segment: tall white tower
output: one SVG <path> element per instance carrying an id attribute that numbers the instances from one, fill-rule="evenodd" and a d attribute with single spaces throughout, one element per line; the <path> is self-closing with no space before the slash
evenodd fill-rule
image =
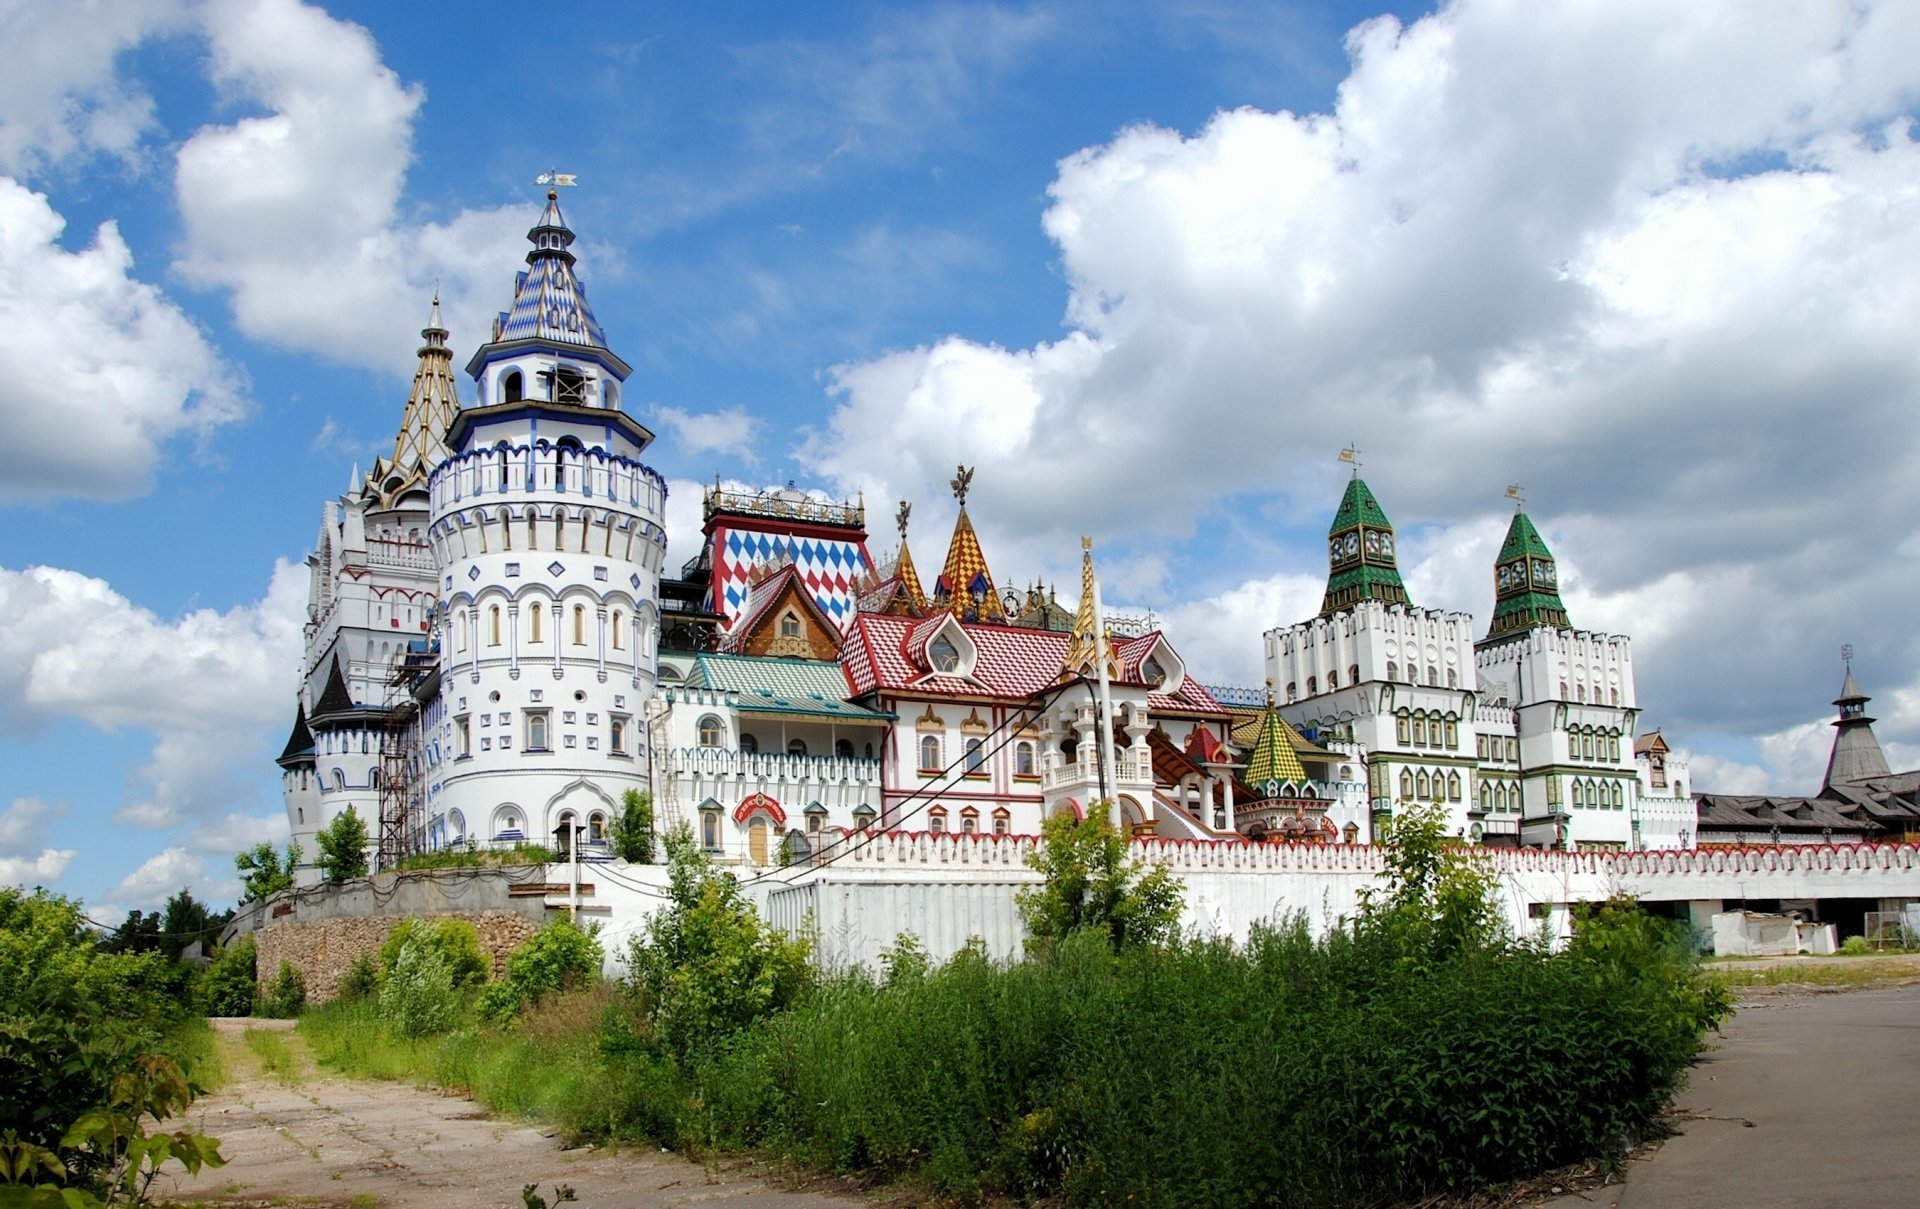
<path id="1" fill-rule="evenodd" d="M 577 834 L 600 838 L 624 790 L 648 786 L 648 753 L 639 721 L 655 684 L 659 579 L 665 552 L 665 481 L 638 458 L 654 435 L 620 410 L 620 389 L 631 368 L 609 349 L 574 270 L 573 236 L 551 191 L 511 304 L 466 367 L 476 384 L 476 403 L 459 414 L 445 437 L 449 455 L 431 475 L 430 539 L 439 583 L 437 698 L 424 711 L 424 817 L 432 841 L 511 842 L 520 838 L 565 848 Z"/>

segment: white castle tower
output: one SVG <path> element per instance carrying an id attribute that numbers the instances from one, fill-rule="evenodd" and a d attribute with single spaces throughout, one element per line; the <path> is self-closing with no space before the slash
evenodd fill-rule
<path id="1" fill-rule="evenodd" d="M 427 833 L 411 843 L 532 841 L 567 848 L 578 834 L 600 841 L 625 788 L 646 788 L 648 754 L 638 720 L 655 684 L 659 580 L 666 549 L 664 480 L 638 459 L 654 435 L 620 410 L 620 389 L 631 368 L 609 348 L 574 270 L 573 238 L 550 191 L 546 210 L 528 236 L 533 245 L 512 302 L 466 367 L 476 384 L 476 403 L 458 415 L 447 434 L 448 456 L 432 474 L 429 536 L 439 588 L 437 699 L 422 700 L 422 815 Z"/>

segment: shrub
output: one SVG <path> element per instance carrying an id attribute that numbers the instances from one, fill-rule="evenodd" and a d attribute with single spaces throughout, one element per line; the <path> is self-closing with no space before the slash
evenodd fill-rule
<path id="1" fill-rule="evenodd" d="M 1872 951 L 1869 943 L 1864 935 L 1854 935 L 1846 938 L 1839 948 L 1839 954 L 1849 956 L 1863 956 L 1870 955 Z"/>
<path id="2" fill-rule="evenodd" d="M 306 988 L 303 974 L 284 959 L 274 979 L 263 985 L 257 997 L 259 1015 L 275 1018 L 296 1018 L 304 1008 L 306 1000 Z"/>
<path id="3" fill-rule="evenodd" d="M 348 1001 L 358 1001 L 370 998 L 377 994 L 380 984 L 380 968 L 372 956 L 362 953 L 353 960 L 338 986 L 337 998 Z"/>
<path id="4" fill-rule="evenodd" d="M 616 854 L 622 860 L 636 864 L 653 864 L 655 857 L 654 826 L 654 813 L 651 795 L 634 789 L 629 789 L 622 795 L 622 807 L 611 828 L 611 837 Z"/>
<path id="5" fill-rule="evenodd" d="M 379 952 L 379 964 L 383 976 L 390 973 L 402 950 L 409 944 L 419 944 L 431 949 L 441 957 L 456 988 L 476 986 L 486 981 L 491 971 L 491 962 L 480 946 L 477 928 L 463 920 L 443 917 L 430 920 L 410 918 L 401 920 L 389 932 Z"/>
<path id="6" fill-rule="evenodd" d="M 597 938 L 597 927 L 581 928 L 569 919 L 561 918 L 549 921 L 508 957 L 505 978 L 483 990 L 478 1006 L 483 1019 L 503 1025 L 524 1009 L 549 995 L 586 988 L 599 979 L 604 952 Z"/>
<path id="7" fill-rule="evenodd" d="M 670 868 L 667 904 L 649 919 L 645 933 L 632 941 L 629 983 L 651 1014 L 658 1038 L 671 1053 L 683 1058 L 725 1043 L 744 1028 L 797 1001 L 811 981 L 810 941 L 781 934 L 765 925 L 732 878 L 719 872 L 683 825 L 665 839 Z"/>
<path id="8" fill-rule="evenodd" d="M 1056 941 L 1077 930 L 1088 927 L 1105 933 L 1116 951 L 1134 943 L 1164 944 L 1176 935 L 1181 905 L 1180 889 L 1164 866 L 1143 873 L 1143 863 L 1128 861 L 1126 837 L 1106 819 L 1105 808 L 1097 804 L 1083 820 L 1059 813 L 1043 824 L 1044 845 L 1027 856 L 1028 865 L 1045 876 L 1044 885 L 1018 893 L 1018 907 L 1031 937 L 1041 941 Z"/>
<path id="9" fill-rule="evenodd" d="M 404 1038 L 421 1038 L 448 1031 L 459 1018 L 461 1007 L 451 968 L 440 950 L 430 944 L 416 940 L 402 945 L 385 975 L 378 996 L 379 1015 L 393 1032 Z"/>
<path id="10" fill-rule="evenodd" d="M 195 979 L 194 994 L 196 1009 L 202 1014 L 214 1016 L 250 1016 L 254 1013 L 256 986 L 255 969 L 256 961 L 255 938 L 251 935 L 215 951 L 207 967 Z"/>

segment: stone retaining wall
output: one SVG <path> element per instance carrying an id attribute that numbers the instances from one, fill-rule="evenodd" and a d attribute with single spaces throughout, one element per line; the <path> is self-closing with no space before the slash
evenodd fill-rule
<path id="1" fill-rule="evenodd" d="M 308 1002 L 325 1003 L 336 997 L 341 982 L 359 956 L 376 957 L 390 930 L 409 916 L 377 915 L 274 922 L 254 934 L 256 942 L 256 977 L 265 982 L 275 976 L 284 960 L 304 976 Z M 456 918 L 475 925 L 482 950 L 492 958 L 494 977 L 503 973 L 507 956 L 534 934 L 537 923 L 523 913 L 504 910 L 489 910 L 474 912 L 443 912 L 420 916 L 425 919 Z"/>

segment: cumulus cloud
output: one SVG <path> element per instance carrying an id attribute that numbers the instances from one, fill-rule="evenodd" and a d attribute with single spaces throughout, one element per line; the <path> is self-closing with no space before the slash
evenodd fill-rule
<path id="1" fill-rule="evenodd" d="M 425 321 L 429 293 L 439 282 L 445 317 L 457 345 L 485 339 L 491 312 L 504 302 L 499 268 L 525 252 L 524 233 L 533 217 L 526 206 L 462 211 L 438 222 L 402 214 L 399 200 L 412 153 L 413 124 L 426 95 L 418 85 L 405 85 L 383 61 L 369 31 L 295 0 L 215 0 L 200 9 L 214 82 L 238 102 L 264 111 L 229 124 L 205 127 L 186 140 L 177 152 L 175 186 L 186 237 L 175 268 L 194 284 L 227 290 L 237 326 L 255 339 L 393 373 L 411 369 L 412 330 Z"/>
<path id="2" fill-rule="evenodd" d="M 149 858 L 124 878 L 108 896 L 112 910 L 107 919 L 131 909 L 150 910 L 158 908 L 167 898 L 183 887 L 194 888 L 207 880 L 206 861 L 183 848 L 175 846 L 167 848 Z"/>
<path id="3" fill-rule="evenodd" d="M 45 844 L 47 825 L 66 811 L 65 807 L 50 805 L 36 798 L 15 798 L 0 815 L 0 885 L 50 885 L 59 879 L 75 854 L 72 849 L 54 849 Z"/>
<path id="4" fill-rule="evenodd" d="M 1920 683 L 1920 652 L 1881 606 L 1920 591 L 1920 566 L 1894 556 L 1920 503 L 1919 373 L 1909 339 L 1920 316 L 1920 149 L 1906 116 L 1920 90 L 1920 67 L 1892 50 L 1920 36 L 1920 11 L 1904 5 L 1806 6 L 1766 14 L 1729 3 L 1509 5 L 1467 0 L 1408 26 L 1379 17 L 1349 34 L 1350 70 L 1329 113 L 1221 112 L 1194 134 L 1140 125 L 1061 161 L 1043 220 L 1068 286 L 1065 336 L 1021 349 L 954 337 L 835 368 L 828 381 L 834 409 L 800 451 L 810 468 L 871 498 L 933 495 L 956 459 L 1019 486 L 1020 506 L 991 523 L 1015 538 L 1079 531 L 1148 549 L 1182 541 L 1250 499 L 1285 517 L 1330 514 L 1340 486 L 1330 455 L 1352 439 L 1367 446 L 1367 478 L 1411 539 L 1408 577 L 1419 603 L 1486 612 L 1490 558 L 1506 520 L 1499 489 L 1522 478 L 1566 568 L 1575 623 L 1635 635 L 1642 699 L 1667 726 L 1766 735 L 1789 727 L 1829 691 L 1839 643 L 1851 639 L 1894 689 Z M 1284 560 L 1243 570 L 1248 592 L 1275 570 L 1321 575 L 1318 522 L 1288 520 Z M 1260 628 L 1300 619 L 1308 610 L 1262 618 Z"/>
<path id="5" fill-rule="evenodd" d="M 90 247 L 73 253 L 60 246 L 65 222 L 42 195 L 0 176 L 0 418 L 10 434 L 6 475 L 0 476 L 0 500 L 41 500 L 64 496 L 109 500 L 132 496 L 146 489 L 166 441 L 182 434 L 203 435 L 244 415 L 241 384 L 194 323 L 158 289 L 132 276 L 132 256 L 113 222 L 100 226 Z"/>
<path id="6" fill-rule="evenodd" d="M 757 419 L 738 406 L 707 413 L 693 413 L 671 406 L 658 406 L 653 410 L 661 425 L 670 432 L 676 449 L 686 457 L 708 452 L 749 459 L 754 456 L 754 440 L 759 426 Z"/>
<path id="7" fill-rule="evenodd" d="M 0 6 L 0 39 L 8 48 L 8 69 L 0 75 L 0 170 L 17 175 L 79 156 L 100 154 L 129 159 L 154 125 L 154 103 L 145 89 L 114 70 L 121 54 L 156 33 L 182 25 L 186 6 L 178 0 L 106 0 L 85 4 L 51 4 L 12 0 Z"/>
<path id="8" fill-rule="evenodd" d="M 281 561 L 263 600 L 220 612 L 202 608 L 168 620 L 130 602 L 102 580 L 59 568 L 0 569 L 0 610 L 10 621 L 0 632 L 0 720 L 28 732 L 57 719 L 75 718 L 106 731 L 140 730 L 154 735 L 152 754 L 137 776 L 139 797 L 122 805 L 118 817 L 135 825 L 162 826 L 210 817 L 249 795 L 285 716 L 290 686 L 299 659 L 306 584 L 305 570 Z"/>

